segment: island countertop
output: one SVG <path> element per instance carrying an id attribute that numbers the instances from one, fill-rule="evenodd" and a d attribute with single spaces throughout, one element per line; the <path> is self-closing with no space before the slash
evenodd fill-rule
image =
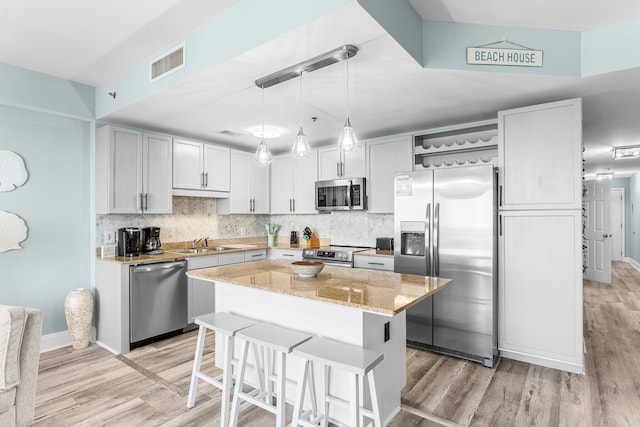
<path id="1" fill-rule="evenodd" d="M 258 261 L 189 271 L 186 275 L 195 279 L 232 284 L 322 301 L 347 306 L 366 311 L 389 316 L 397 314 L 437 292 L 452 282 L 449 278 L 428 277 L 375 270 L 348 268 L 328 265 L 314 278 L 299 278 L 290 267 L 291 262 L 283 260 L 264 260 Z"/>

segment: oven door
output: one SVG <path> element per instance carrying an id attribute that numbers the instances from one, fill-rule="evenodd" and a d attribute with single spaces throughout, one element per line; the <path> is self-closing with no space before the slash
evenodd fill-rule
<path id="1" fill-rule="evenodd" d="M 323 181 L 316 181 L 315 188 L 316 210 L 321 211 L 346 210 L 366 210 L 366 178 L 354 178 L 352 179 L 346 179 Z"/>

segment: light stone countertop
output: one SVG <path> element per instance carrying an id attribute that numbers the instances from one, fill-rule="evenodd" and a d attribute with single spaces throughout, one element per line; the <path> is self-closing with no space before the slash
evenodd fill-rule
<path id="1" fill-rule="evenodd" d="M 314 278 L 299 278 L 290 267 L 291 262 L 283 260 L 264 260 L 188 271 L 187 276 L 197 279 L 216 282 L 216 281 L 327 302 L 351 307 L 365 311 L 390 316 L 400 313 L 420 301 L 434 294 L 452 282 L 450 279 L 429 277 L 366 269 L 357 269 L 326 265 L 322 271 Z"/>

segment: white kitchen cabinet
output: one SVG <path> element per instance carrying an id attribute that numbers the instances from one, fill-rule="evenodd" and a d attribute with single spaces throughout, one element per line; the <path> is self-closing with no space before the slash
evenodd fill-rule
<path id="1" fill-rule="evenodd" d="M 217 212 L 220 214 L 269 214 L 269 194 L 270 170 L 269 166 L 256 165 L 253 160 L 253 153 L 231 150 L 231 181 L 229 198 L 217 200 Z"/>
<path id="2" fill-rule="evenodd" d="M 303 259 L 302 256 L 303 249 L 292 249 L 274 248 L 270 248 L 270 258 L 275 259 L 293 261 L 300 261 Z"/>
<path id="3" fill-rule="evenodd" d="M 146 213 L 155 214 L 172 212 L 171 168 L 172 160 L 171 137 L 167 136 L 111 126 L 104 126 L 96 130 L 96 214 L 124 214 Z"/>
<path id="4" fill-rule="evenodd" d="M 379 270 L 390 271 L 394 271 L 394 258 L 391 256 L 360 255 L 359 255 L 354 253 L 354 268 L 363 268 Z"/>
<path id="5" fill-rule="evenodd" d="M 219 196 L 227 197 L 230 190 L 230 149 L 228 148 L 200 142 L 174 138 L 173 143 L 173 182 L 174 194 L 179 195 Z"/>
<path id="6" fill-rule="evenodd" d="M 576 210 L 504 211 L 499 215 L 499 255 L 500 259 L 499 290 L 499 348 L 501 356 L 540 365 L 579 373 L 583 371 L 582 293 L 581 212 Z"/>
<path id="7" fill-rule="evenodd" d="M 200 280 L 188 277 L 188 287 L 187 322 L 192 324 L 194 317 L 209 313 L 214 312 L 215 308 L 215 282 Z M 219 255 L 208 255 L 206 256 L 192 257 L 187 259 L 187 269 L 190 270 L 205 268 L 214 267 L 219 265 Z"/>
<path id="8" fill-rule="evenodd" d="M 219 265 L 225 265 L 241 263 L 245 262 L 245 256 L 244 252 L 232 252 L 230 253 L 223 253 L 219 255 Z"/>
<path id="9" fill-rule="evenodd" d="M 246 251 L 244 253 L 244 261 L 247 262 L 263 260 L 267 258 L 267 249 L 254 249 L 256 250 L 252 250 Z"/>
<path id="10" fill-rule="evenodd" d="M 412 135 L 402 135 L 394 136 L 367 141 L 366 146 L 366 157 L 369 172 L 367 184 L 368 206 L 369 213 L 394 213 L 394 173 L 398 172 L 411 171 L 413 162 Z"/>
<path id="11" fill-rule="evenodd" d="M 501 210 L 522 209 L 580 209 L 582 196 L 581 190 L 582 154 L 582 119 L 581 98 L 562 101 L 498 112 L 499 143 L 499 177 L 500 181 L 499 194 L 500 206 Z"/>
<path id="12" fill-rule="evenodd" d="M 308 157 L 301 159 L 294 158 L 289 154 L 273 158 L 271 166 L 271 214 L 288 214 L 292 213 L 307 214 L 317 213 L 315 206 L 315 183 L 318 178 L 317 170 L 318 166 L 317 150 L 312 150 Z"/>
<path id="13" fill-rule="evenodd" d="M 366 176 L 366 143 L 361 141 L 359 149 L 354 152 L 341 152 L 336 148 L 332 147 L 328 148 L 322 148 L 318 149 L 318 180 L 328 180 L 346 178 L 358 178 Z"/>

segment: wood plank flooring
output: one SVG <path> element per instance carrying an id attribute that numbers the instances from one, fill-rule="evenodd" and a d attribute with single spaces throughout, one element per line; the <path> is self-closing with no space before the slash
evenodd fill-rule
<path id="1" fill-rule="evenodd" d="M 612 264 L 612 285 L 584 281 L 585 375 L 577 375 L 502 358 L 492 370 L 479 364 L 411 348 L 407 348 L 407 384 L 402 394 L 403 409 L 391 423 L 391 427 L 477 426 L 640 426 L 640 273 L 628 264 L 617 262 Z M 220 391 L 201 381 L 195 408 L 185 408 L 196 337 L 195 331 L 186 334 L 137 349 L 125 355 L 115 356 L 95 344 L 80 352 L 66 348 L 41 354 L 34 426 L 219 426 Z M 274 416 L 244 403 L 238 425 L 252 426 L 274 425 Z M 212 376 L 218 371 L 213 364 L 214 335 L 208 335 L 203 370 Z"/>

